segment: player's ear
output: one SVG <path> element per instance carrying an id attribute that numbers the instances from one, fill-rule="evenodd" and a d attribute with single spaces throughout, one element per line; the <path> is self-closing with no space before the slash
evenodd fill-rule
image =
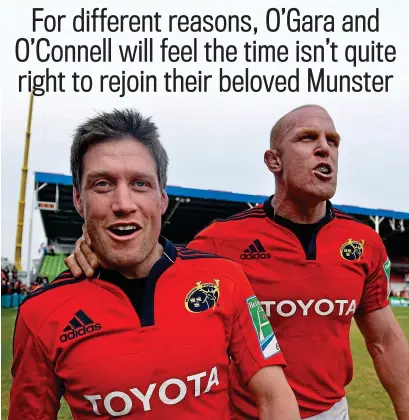
<path id="1" fill-rule="evenodd" d="M 82 218 L 84 218 L 83 206 L 81 197 L 79 192 L 75 186 L 73 189 L 73 197 L 74 205 L 77 211 Z"/>
<path id="2" fill-rule="evenodd" d="M 264 157 L 264 161 L 267 167 L 271 172 L 275 173 L 279 173 L 281 170 L 281 160 L 280 153 L 275 149 L 270 149 L 265 152 Z"/>
<path id="3" fill-rule="evenodd" d="M 164 215 L 167 209 L 169 203 L 169 199 L 167 194 L 165 190 L 166 189 L 162 189 L 161 196 L 161 214 Z"/>

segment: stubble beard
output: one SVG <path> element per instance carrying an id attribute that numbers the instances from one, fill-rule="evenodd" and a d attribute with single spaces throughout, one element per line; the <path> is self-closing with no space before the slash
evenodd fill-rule
<path id="1" fill-rule="evenodd" d="M 104 240 L 103 236 L 98 231 L 92 224 L 87 225 L 87 226 L 93 249 L 97 255 L 101 263 L 102 267 L 118 271 L 124 269 L 128 269 L 143 263 L 150 254 L 150 251 L 146 240 L 142 239 L 139 248 L 132 244 L 132 249 L 127 249 L 127 245 L 117 244 L 111 239 Z M 108 244 L 108 241 L 112 241 L 112 245 Z"/>
<path id="2" fill-rule="evenodd" d="M 105 259 L 105 263 L 109 268 L 114 269 L 118 271 L 122 271 L 124 269 L 130 269 L 143 263 L 149 256 L 151 252 L 148 248 L 146 241 L 142 241 L 139 247 L 137 249 L 134 245 L 130 250 L 126 246 L 117 248 L 119 249 L 114 249 L 103 244 L 104 250 Z"/>

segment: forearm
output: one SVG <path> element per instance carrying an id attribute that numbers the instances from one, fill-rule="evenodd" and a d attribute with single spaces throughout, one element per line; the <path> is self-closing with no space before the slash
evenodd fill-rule
<path id="1" fill-rule="evenodd" d="M 258 402 L 259 418 L 261 420 L 300 420 L 300 415 L 297 403 L 294 395 L 291 390 L 284 395 L 282 393 L 275 398 L 271 398 L 262 400 Z"/>
<path id="2" fill-rule="evenodd" d="M 248 384 L 249 389 L 255 398 L 257 404 L 260 420 L 300 420 L 300 415 L 296 399 L 293 392 L 288 383 L 283 372 L 282 367 L 277 365 L 265 367 L 259 370 L 251 379 Z"/>
<path id="3" fill-rule="evenodd" d="M 394 407 L 398 420 L 409 420 L 409 348 L 407 340 L 402 333 L 388 340 L 387 344 L 369 350 L 372 357 L 377 374 L 383 386 L 389 395 Z"/>

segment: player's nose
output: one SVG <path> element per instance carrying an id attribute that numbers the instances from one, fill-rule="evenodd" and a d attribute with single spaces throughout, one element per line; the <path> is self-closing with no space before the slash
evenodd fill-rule
<path id="1" fill-rule="evenodd" d="M 113 212 L 118 213 L 128 214 L 136 211 L 138 207 L 135 200 L 135 195 L 127 185 L 118 185 L 113 196 L 112 208 Z"/>
<path id="2" fill-rule="evenodd" d="M 327 139 L 325 133 L 321 133 L 317 140 L 316 145 L 316 147 L 314 153 L 317 156 L 324 157 L 328 157 L 330 152 L 330 147 Z"/>

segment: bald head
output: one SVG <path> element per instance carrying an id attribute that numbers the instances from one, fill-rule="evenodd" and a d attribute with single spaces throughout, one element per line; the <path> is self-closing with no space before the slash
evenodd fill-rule
<path id="1" fill-rule="evenodd" d="M 281 142 L 285 135 L 289 132 L 296 122 L 298 117 L 302 116 L 307 113 L 317 113 L 327 117 L 328 118 L 331 119 L 326 109 L 318 105 L 308 104 L 296 108 L 286 114 L 277 121 L 273 127 L 270 134 L 270 148 L 273 149 L 279 150 Z"/>
<path id="2" fill-rule="evenodd" d="M 278 120 L 271 131 L 270 144 L 270 149 L 265 152 L 264 159 L 266 166 L 275 176 L 276 193 L 284 200 L 292 199 L 299 203 L 316 203 L 330 199 L 335 193 L 337 180 L 340 137 L 329 114 L 323 107 L 315 105 L 304 105 L 291 111 Z"/>

